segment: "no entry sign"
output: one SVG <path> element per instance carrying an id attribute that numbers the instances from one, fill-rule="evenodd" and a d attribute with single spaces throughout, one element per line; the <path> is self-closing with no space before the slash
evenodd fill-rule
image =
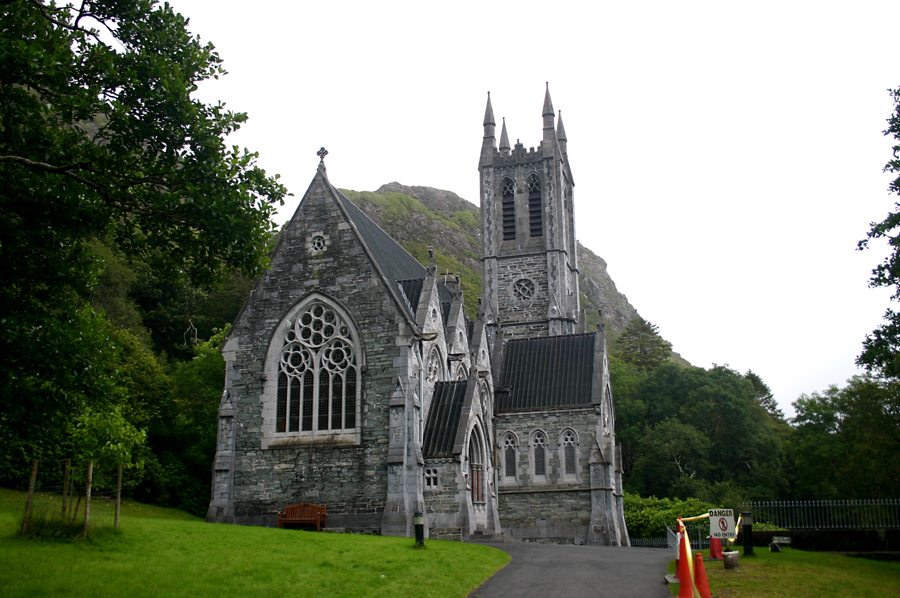
<path id="1" fill-rule="evenodd" d="M 710 532 L 710 538 L 715 539 L 736 539 L 735 524 L 733 514 L 733 510 L 729 509 L 717 509 L 713 510 L 709 510 Z"/>

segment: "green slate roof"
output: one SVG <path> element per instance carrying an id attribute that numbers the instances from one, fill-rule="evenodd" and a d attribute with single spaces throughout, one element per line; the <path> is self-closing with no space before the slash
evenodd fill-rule
<path id="1" fill-rule="evenodd" d="M 500 382 L 496 391 L 495 412 L 591 406 L 596 334 L 585 334 L 510 340 L 506 343 L 500 376 Z"/>
<path id="2" fill-rule="evenodd" d="M 443 381 L 436 383 L 430 408 L 425 428 L 423 451 L 425 458 L 444 457 L 453 457 L 454 444 L 459 426 L 467 387 L 467 381 Z"/>

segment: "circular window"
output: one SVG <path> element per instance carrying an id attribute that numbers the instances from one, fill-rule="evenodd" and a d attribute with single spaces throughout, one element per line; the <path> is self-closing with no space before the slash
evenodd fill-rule
<path id="1" fill-rule="evenodd" d="M 308 247 L 310 252 L 314 254 L 320 253 L 324 251 L 327 245 L 327 240 L 323 234 L 318 233 L 311 236 L 308 241 Z"/>
<path id="2" fill-rule="evenodd" d="M 534 282 L 530 279 L 524 278 L 518 280 L 514 283 L 513 290 L 514 295 L 517 300 L 524 301 L 530 300 L 534 298 L 536 288 Z"/>

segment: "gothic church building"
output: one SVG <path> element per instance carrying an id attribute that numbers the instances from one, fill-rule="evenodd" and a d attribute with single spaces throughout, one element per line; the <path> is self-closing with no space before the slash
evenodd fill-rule
<path id="1" fill-rule="evenodd" d="M 273 254 L 271 265 L 241 310 L 224 345 L 227 378 L 219 412 L 218 442 L 208 521 L 273 526 L 285 505 L 308 502 L 327 506 L 327 528 L 334 531 L 413 536 L 413 513 L 424 513 L 427 537 L 466 540 L 475 537 L 629 546 L 622 506 L 622 486 L 604 330 L 588 331 L 579 301 L 572 177 L 562 119 L 557 119 L 547 90 L 543 107 L 543 137 L 537 148 L 511 147 L 504 122 L 497 146 L 493 109 L 488 95 L 480 162 L 483 289 L 476 321 L 468 319 L 458 278 L 423 266 L 330 183 L 323 160 Z"/>

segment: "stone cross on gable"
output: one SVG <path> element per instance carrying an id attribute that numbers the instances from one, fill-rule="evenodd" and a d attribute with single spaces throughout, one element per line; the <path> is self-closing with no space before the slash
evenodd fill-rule
<path id="1" fill-rule="evenodd" d="M 321 147 L 316 153 L 316 155 L 320 157 L 320 162 L 324 164 L 324 159 L 326 155 L 328 155 L 329 152 L 323 147 Z"/>

